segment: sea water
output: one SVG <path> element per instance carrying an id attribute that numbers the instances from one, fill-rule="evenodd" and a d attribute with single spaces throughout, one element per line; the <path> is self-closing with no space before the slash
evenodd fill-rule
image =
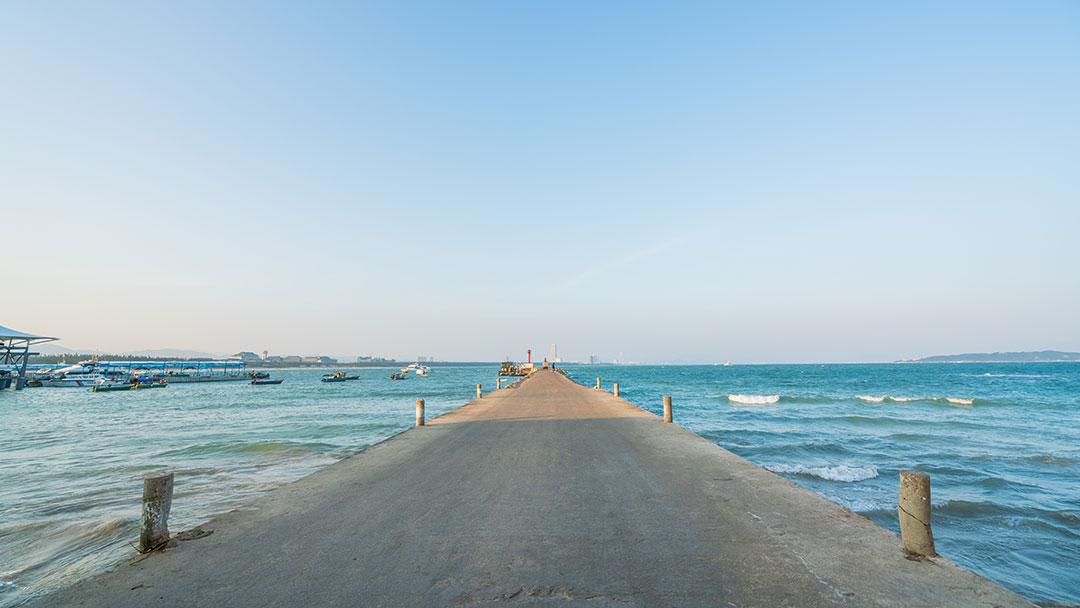
<path id="1" fill-rule="evenodd" d="M 939 553 L 1036 601 L 1080 603 L 1080 364 L 893 365 L 659 366 L 566 366 L 571 377 L 591 387 L 599 374 L 606 389 L 618 381 L 622 397 L 659 414 L 664 394 L 674 397 L 675 422 L 894 531 L 899 470 L 925 470 L 933 479 L 934 530 Z M 94 394 L 81 389 L 36 389 L 0 391 L 0 606 L 11 606 L 106 569 L 134 553 L 143 473 L 169 467 L 177 473 L 171 528 L 181 531 L 243 504 L 254 496 L 310 473 L 411 426 L 416 398 L 425 398 L 430 418 L 472 399 L 476 382 L 493 388 L 497 366 L 434 367 L 430 377 L 391 382 L 388 369 L 362 369 L 358 382 L 320 383 L 318 370 L 275 371 L 283 385 L 256 387 L 243 383 L 187 384 L 152 390 Z"/>

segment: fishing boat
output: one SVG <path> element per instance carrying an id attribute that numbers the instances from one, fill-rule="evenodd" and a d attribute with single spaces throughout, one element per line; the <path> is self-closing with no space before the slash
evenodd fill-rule
<path id="1" fill-rule="evenodd" d="M 408 378 L 407 372 L 402 372 L 394 372 L 389 375 L 390 380 L 403 380 Z"/>
<path id="2" fill-rule="evenodd" d="M 258 386 L 265 385 L 277 385 L 282 383 L 284 379 L 270 379 L 267 377 L 263 378 L 253 378 L 250 384 Z"/>
<path id="3" fill-rule="evenodd" d="M 111 380 L 107 380 L 90 388 L 91 392 L 102 392 L 125 391 L 159 388 L 164 388 L 168 386 L 168 383 L 163 381 L 139 381 L 135 380 L 124 382 Z"/>
<path id="4" fill-rule="evenodd" d="M 253 379 L 266 379 L 270 377 L 270 375 L 268 372 L 256 371 L 252 371 L 248 375 Z"/>
<path id="5" fill-rule="evenodd" d="M 344 372 L 337 372 L 324 374 L 321 379 L 322 382 L 339 382 L 350 381 L 359 379 L 359 375 L 349 375 Z"/>

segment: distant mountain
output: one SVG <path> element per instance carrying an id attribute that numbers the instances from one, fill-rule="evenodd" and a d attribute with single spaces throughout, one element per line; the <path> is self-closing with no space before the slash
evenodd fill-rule
<path id="1" fill-rule="evenodd" d="M 71 348 L 54 343 L 44 343 L 33 347 L 34 351 L 46 356 L 57 355 L 119 355 L 162 359 L 166 358 L 185 359 L 215 359 L 222 358 L 226 355 L 208 353 L 200 351 L 168 348 L 122 352 L 118 353 L 93 349 Z"/>
<path id="2" fill-rule="evenodd" d="M 1048 350 L 1044 351 L 1010 352 L 980 353 L 970 353 L 950 355 L 938 355 L 905 361 L 915 363 L 954 363 L 977 362 L 1080 362 L 1080 353 Z"/>
<path id="3" fill-rule="evenodd" d="M 56 343 L 43 343 L 45 344 L 33 345 L 32 350 L 43 355 L 61 355 L 84 354 L 100 354 L 100 351 L 89 349 L 74 349 L 62 346 Z"/>
<path id="4" fill-rule="evenodd" d="M 223 358 L 225 355 L 190 350 L 163 348 L 165 349 L 157 349 L 133 351 L 125 352 L 121 354 L 132 356 L 139 356 L 155 358 L 199 359 L 212 359 Z"/>

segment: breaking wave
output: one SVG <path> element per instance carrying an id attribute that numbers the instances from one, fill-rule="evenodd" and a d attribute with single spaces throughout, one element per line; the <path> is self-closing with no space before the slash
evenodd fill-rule
<path id="1" fill-rule="evenodd" d="M 878 470 L 872 466 L 856 466 L 846 465 L 824 466 L 813 466 L 777 464 L 764 466 L 765 468 L 775 473 L 811 476 L 831 481 L 845 482 L 849 483 L 866 480 L 878 477 Z"/>
<path id="2" fill-rule="evenodd" d="M 780 401 L 780 395 L 756 395 L 734 394 L 729 394 L 727 398 L 732 403 L 751 405 L 755 405 L 774 404 Z"/>
<path id="3" fill-rule="evenodd" d="M 922 401 L 933 402 L 946 402 L 955 405 L 971 406 L 975 404 L 976 400 L 969 398 L 947 397 L 897 397 L 885 395 L 880 396 L 864 395 L 860 395 L 855 399 L 870 403 L 905 403 Z"/>

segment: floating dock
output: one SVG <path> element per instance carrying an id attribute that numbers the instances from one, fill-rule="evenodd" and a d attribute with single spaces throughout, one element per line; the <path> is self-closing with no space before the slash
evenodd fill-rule
<path id="1" fill-rule="evenodd" d="M 942 558 L 906 559 L 896 535 L 679 427 L 677 403 L 672 425 L 606 392 L 581 386 L 559 374 L 545 370 L 359 453 L 316 474 L 280 488 L 201 527 L 212 534 L 139 559 L 40 600 L 34 605 L 103 607 L 194 606 L 266 607 L 271 606 L 650 606 L 1032 606 L 1021 597 Z M 172 506 L 174 514 L 184 509 L 181 492 Z"/>

